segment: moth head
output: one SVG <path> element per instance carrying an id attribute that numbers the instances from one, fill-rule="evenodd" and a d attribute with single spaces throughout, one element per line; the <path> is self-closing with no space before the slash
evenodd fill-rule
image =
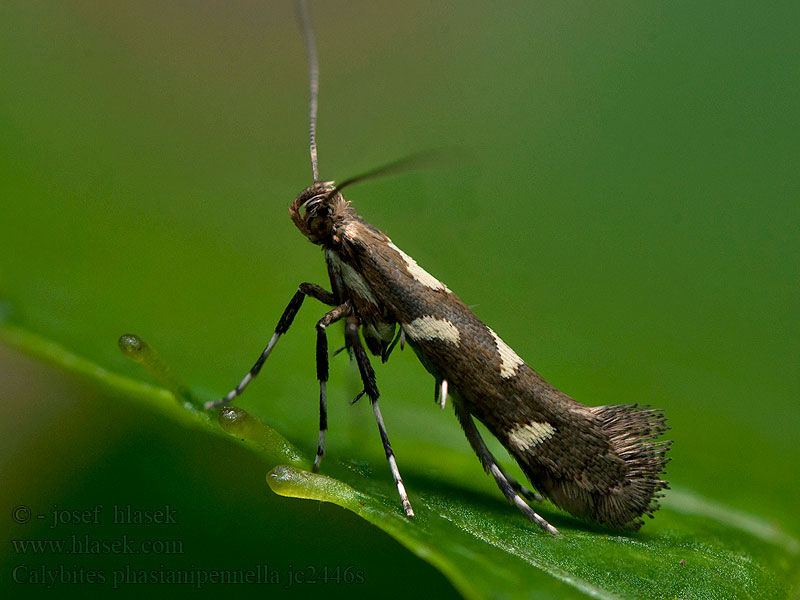
<path id="1" fill-rule="evenodd" d="M 337 190 L 333 182 L 317 182 L 300 193 L 289 208 L 290 217 L 298 229 L 313 243 L 328 245 L 339 242 L 337 232 L 338 226 L 353 212 L 348 203 Z"/>

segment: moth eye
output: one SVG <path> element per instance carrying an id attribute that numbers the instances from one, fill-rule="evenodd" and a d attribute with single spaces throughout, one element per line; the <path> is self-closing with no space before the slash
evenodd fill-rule
<path id="1" fill-rule="evenodd" d="M 319 221 L 326 220 L 330 218 L 330 211 L 327 207 L 321 206 L 318 201 L 312 205 L 306 207 L 305 215 L 307 220 L 311 223 L 315 221 Z"/>
<path id="2" fill-rule="evenodd" d="M 320 239 L 328 236 L 332 229 L 332 222 L 328 215 L 323 216 L 313 216 L 309 219 L 308 224 L 309 229 L 316 238 Z"/>

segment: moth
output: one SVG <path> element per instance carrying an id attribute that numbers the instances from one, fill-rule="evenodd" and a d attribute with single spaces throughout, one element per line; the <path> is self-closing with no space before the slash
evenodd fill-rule
<path id="1" fill-rule="evenodd" d="M 259 359 L 236 388 L 219 400 L 206 404 L 209 409 L 234 400 L 259 372 L 281 336 L 286 333 L 307 295 L 332 308 L 317 321 L 316 367 L 319 384 L 319 439 L 313 470 L 318 471 L 325 451 L 327 424 L 328 326 L 344 319 L 345 343 L 357 363 L 364 389 L 353 402 L 365 394 L 371 403 L 389 465 L 406 515 L 414 516 L 379 407 L 379 393 L 368 353 L 386 362 L 397 344 L 410 346 L 435 380 L 435 398 L 443 408 L 450 397 L 458 420 L 485 471 L 492 476 L 507 500 L 545 531 L 555 535 L 559 532 L 529 506 L 527 500 L 540 501 L 545 497 L 571 514 L 612 528 L 636 530 L 643 524 L 642 515 L 652 517 L 667 482 L 661 478 L 670 442 L 657 440 L 667 428 L 663 411 L 633 404 L 589 407 L 579 403 L 549 384 L 514 352 L 490 327 L 481 322 L 453 291 L 417 264 L 379 229 L 358 216 L 341 191 L 348 185 L 395 169 L 393 165 L 337 184 L 319 179 L 316 143 L 318 72 L 316 48 L 307 7 L 303 2 L 299 7 L 310 70 L 310 151 L 314 183 L 302 191 L 289 206 L 290 219 L 306 238 L 323 249 L 332 291 L 312 283 L 300 283 Z M 516 460 L 538 494 L 522 486 L 501 467 L 484 442 L 474 420 L 482 422 Z"/>

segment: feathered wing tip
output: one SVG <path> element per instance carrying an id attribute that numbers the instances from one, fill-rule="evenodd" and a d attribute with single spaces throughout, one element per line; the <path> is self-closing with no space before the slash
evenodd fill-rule
<path id="1" fill-rule="evenodd" d="M 670 460 L 665 456 L 672 442 L 656 440 L 667 430 L 663 411 L 633 404 L 592 407 L 581 407 L 580 412 L 572 415 L 574 419 L 587 419 L 579 432 L 572 433 L 584 442 L 572 445 L 566 458 L 543 459 L 539 453 L 520 453 L 517 448 L 510 448 L 536 489 L 561 508 L 574 515 L 615 529 L 638 530 L 643 523 L 642 516 L 646 515 L 652 518 L 659 505 L 658 500 L 669 484 L 662 477 L 665 465 Z"/>
<path id="2" fill-rule="evenodd" d="M 615 454 L 625 462 L 625 480 L 617 481 L 603 494 L 598 494 L 595 499 L 594 520 L 622 529 L 638 530 L 643 523 L 642 515 L 653 518 L 653 514 L 660 506 L 657 498 L 664 497 L 661 491 L 668 488 L 668 482 L 661 477 L 669 459 L 665 455 L 673 442 L 656 440 L 668 429 L 662 410 L 634 404 L 602 406 L 593 409 L 603 431 L 607 436 Z"/>

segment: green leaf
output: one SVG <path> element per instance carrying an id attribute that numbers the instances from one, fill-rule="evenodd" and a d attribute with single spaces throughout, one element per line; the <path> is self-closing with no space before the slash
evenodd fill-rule
<path id="1" fill-rule="evenodd" d="M 324 475 L 308 472 L 309 459 L 271 427 L 238 407 L 225 407 L 219 413 L 219 427 L 196 409 L 197 401 L 110 372 L 32 333 L 7 325 L 0 329 L 1 339 L 64 368 L 78 372 L 180 422 L 205 429 L 212 435 L 223 430 L 258 453 L 264 460 L 268 483 L 274 492 L 284 496 L 328 502 L 344 507 L 390 534 L 411 551 L 440 569 L 465 596 L 475 598 L 492 596 L 527 597 L 534 588 L 540 596 L 565 597 L 565 586 L 595 598 L 785 598 L 797 583 L 800 548 L 799 541 L 760 518 L 731 509 L 686 490 L 670 490 L 657 519 L 638 534 L 617 535 L 583 524 L 549 506 L 541 512 L 563 532 L 556 538 L 544 534 L 496 497 L 475 492 L 468 487 L 442 484 L 422 477 L 414 468 L 406 470 L 408 482 L 413 482 L 411 499 L 418 513 L 413 520 L 403 516 L 392 482 L 347 462 L 326 460 Z M 164 365 L 150 349 L 144 366 L 159 368 Z M 139 341 L 137 349 L 147 347 Z"/>

